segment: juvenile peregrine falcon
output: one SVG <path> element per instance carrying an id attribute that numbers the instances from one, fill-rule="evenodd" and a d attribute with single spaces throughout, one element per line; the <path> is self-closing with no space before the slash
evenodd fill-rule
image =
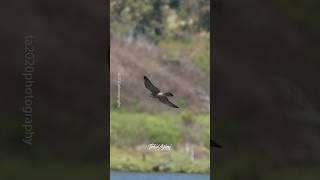
<path id="1" fill-rule="evenodd" d="M 166 93 L 160 92 L 160 90 L 158 88 L 153 85 L 149 79 L 145 76 L 144 77 L 144 83 L 146 88 L 151 91 L 151 95 L 150 96 L 154 98 L 158 98 L 159 101 L 167 105 L 175 108 L 180 108 L 174 104 L 173 103 L 169 101 L 167 97 L 173 96 L 173 94 L 169 92 L 164 92 Z"/>

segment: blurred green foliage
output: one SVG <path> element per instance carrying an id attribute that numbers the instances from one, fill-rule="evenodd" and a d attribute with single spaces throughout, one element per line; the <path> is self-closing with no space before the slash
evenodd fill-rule
<path id="1" fill-rule="evenodd" d="M 178 37 L 187 32 L 191 32 L 194 33 L 204 31 L 210 32 L 210 1 L 208 0 L 151 0 L 111 0 L 110 5 L 111 32 L 123 37 L 129 33 L 138 34 L 144 34 L 150 39 L 156 42 L 160 40 L 160 38 L 174 37 Z"/>
<path id="2" fill-rule="evenodd" d="M 122 147 L 137 146 L 143 144 L 151 143 L 164 144 L 172 144 L 174 148 L 181 142 L 183 133 L 181 132 L 189 130 L 192 132 L 192 128 L 197 127 L 202 130 L 198 131 L 199 136 L 194 137 L 190 133 L 187 138 L 195 138 L 194 141 L 196 141 L 200 144 L 202 143 L 206 144 L 207 142 L 202 141 L 204 136 L 209 143 L 209 135 L 210 129 L 209 114 L 204 115 L 200 114 L 196 115 L 189 112 L 186 112 L 179 114 L 166 113 L 152 114 L 141 112 L 129 112 L 112 110 L 110 116 L 111 122 L 110 120 L 111 146 Z M 186 121 L 191 121 L 187 124 Z"/>
<path id="3" fill-rule="evenodd" d="M 117 148 L 111 147 L 111 162 L 110 166 L 111 170 L 124 171 L 151 172 L 153 166 L 161 163 L 166 163 L 168 159 L 168 153 L 162 152 L 151 152 L 146 155 L 146 159 L 144 161 L 142 158 L 141 152 L 134 152 Z M 172 172 L 199 173 L 210 173 L 210 162 L 209 158 L 204 158 L 198 159 L 191 161 L 190 157 L 182 151 L 178 150 L 179 151 L 172 151 L 170 152 L 173 159 L 170 163 L 166 164 L 165 168 L 166 167 L 170 169 L 169 171 Z M 209 151 L 206 153 L 209 154 Z"/>
<path id="4" fill-rule="evenodd" d="M 168 165 L 173 172 L 196 172 L 209 173 L 210 155 L 209 139 L 210 133 L 209 114 L 196 114 L 189 112 L 185 112 L 177 114 L 166 112 L 155 114 L 140 112 L 133 112 L 112 110 L 110 116 L 110 123 L 111 165 L 111 169 L 115 170 L 144 171 L 152 171 L 152 167 L 157 164 L 169 161 L 170 157 L 172 160 Z M 164 151 L 158 152 L 145 151 L 145 146 L 152 143 L 157 144 L 164 144 L 171 145 L 172 150 L 168 152 Z M 191 161 L 190 154 L 185 152 L 185 143 L 194 144 L 196 151 L 202 156 Z M 143 160 L 142 155 L 144 152 L 146 154 L 146 160 Z"/>
<path id="5" fill-rule="evenodd" d="M 209 71 L 210 61 L 210 0 L 144 0 L 111 0 L 110 6 L 111 34 L 121 38 L 135 38 L 141 35 L 147 38 L 148 40 L 157 45 L 172 59 L 180 59 L 182 56 L 189 57 L 192 61 L 195 64 L 205 71 Z"/>
<path id="6" fill-rule="evenodd" d="M 204 71 L 208 72 L 210 68 L 210 33 L 205 31 L 200 33 L 199 33 L 190 37 L 186 37 L 183 39 L 161 39 L 161 40 L 158 44 L 158 45 L 162 50 L 166 52 L 170 59 L 178 59 L 182 56 L 189 57 L 192 61 L 192 62 L 198 66 Z"/>

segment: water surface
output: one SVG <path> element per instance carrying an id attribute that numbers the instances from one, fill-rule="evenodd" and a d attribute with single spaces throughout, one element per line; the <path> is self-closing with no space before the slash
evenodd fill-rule
<path id="1" fill-rule="evenodd" d="M 196 174 L 178 173 L 150 173 L 130 172 L 123 172 L 111 171 L 111 180 L 209 180 L 211 176 L 207 175 Z"/>

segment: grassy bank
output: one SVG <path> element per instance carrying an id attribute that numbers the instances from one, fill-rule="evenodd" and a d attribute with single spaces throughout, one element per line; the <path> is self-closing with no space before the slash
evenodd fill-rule
<path id="1" fill-rule="evenodd" d="M 187 112 L 177 114 L 167 113 L 152 114 L 139 112 L 115 111 L 111 111 L 111 127 L 110 131 L 111 139 L 111 159 L 110 164 L 112 170 L 131 171 L 154 171 L 158 165 L 160 171 L 198 173 L 209 173 L 210 157 L 210 146 L 209 142 L 210 124 L 208 114 L 194 114 Z M 152 143 L 157 144 L 163 144 L 171 146 L 171 150 L 167 151 L 151 150 L 146 149 L 147 145 Z"/>

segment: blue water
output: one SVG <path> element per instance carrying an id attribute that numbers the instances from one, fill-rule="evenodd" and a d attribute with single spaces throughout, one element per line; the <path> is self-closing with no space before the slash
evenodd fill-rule
<path id="1" fill-rule="evenodd" d="M 127 172 L 123 172 L 111 171 L 111 180 L 209 180 L 211 176 L 207 175 L 193 174 L 171 173 L 145 173 Z"/>

